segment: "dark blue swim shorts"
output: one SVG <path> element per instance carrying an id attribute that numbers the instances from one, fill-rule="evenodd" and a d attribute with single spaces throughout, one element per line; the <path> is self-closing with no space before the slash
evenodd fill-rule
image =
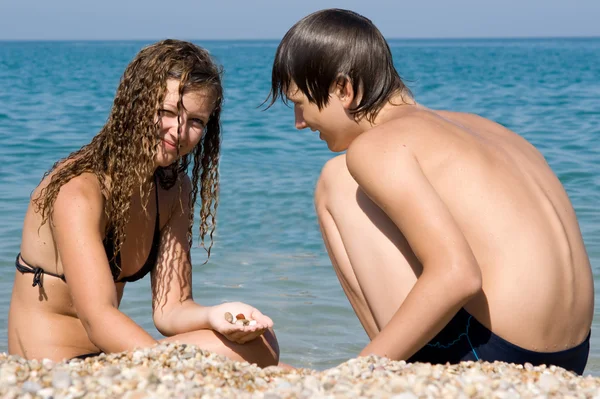
<path id="1" fill-rule="evenodd" d="M 445 328 L 428 344 L 411 357 L 408 361 L 438 364 L 454 364 L 464 361 L 474 361 L 481 360 L 490 362 L 497 361 L 519 364 L 531 363 L 533 365 L 556 365 L 581 375 L 585 369 L 590 349 L 590 335 L 580 344 L 572 348 L 556 352 L 538 352 L 525 349 L 511 343 L 496 335 L 480 323 L 465 310 L 461 309 Z"/>

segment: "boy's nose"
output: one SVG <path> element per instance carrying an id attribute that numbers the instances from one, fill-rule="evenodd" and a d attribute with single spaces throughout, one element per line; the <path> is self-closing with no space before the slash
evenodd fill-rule
<path id="1" fill-rule="evenodd" d="M 296 108 L 294 109 L 295 113 L 295 127 L 300 130 L 303 129 L 307 127 L 307 125 L 305 121 L 302 116 L 301 112 Z"/>
<path id="2" fill-rule="evenodd" d="M 305 121 L 303 120 L 298 120 L 297 118 L 295 125 L 296 129 L 300 130 L 306 128 L 307 126 Z"/>

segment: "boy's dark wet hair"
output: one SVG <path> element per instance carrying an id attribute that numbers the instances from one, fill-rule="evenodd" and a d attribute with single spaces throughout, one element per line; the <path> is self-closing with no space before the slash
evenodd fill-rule
<path id="1" fill-rule="evenodd" d="M 397 93 L 404 93 L 412 97 L 410 90 L 403 83 L 394 66 L 390 49 L 382 34 L 370 20 L 352 11 L 340 9 L 325 9 L 309 15 L 298 22 L 288 31 L 277 48 L 272 71 L 272 83 L 269 108 L 279 97 L 287 104 L 287 94 L 291 85 L 295 83 L 299 90 L 321 109 L 328 104 L 330 89 L 334 83 L 345 83 L 345 78 L 349 80 L 356 95 L 360 95 L 360 101 L 355 108 L 351 110 L 357 120 L 365 117 L 372 122 L 377 114 L 390 98 Z"/>

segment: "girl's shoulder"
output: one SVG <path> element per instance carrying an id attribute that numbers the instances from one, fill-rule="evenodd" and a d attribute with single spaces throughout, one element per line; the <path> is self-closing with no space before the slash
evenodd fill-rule
<path id="1" fill-rule="evenodd" d="M 94 173 L 86 172 L 79 175 L 72 177 L 60 185 L 58 196 L 74 196 L 83 197 L 92 200 L 102 200 L 105 196 L 105 190 L 98 178 Z"/>
<path id="2" fill-rule="evenodd" d="M 161 183 L 160 178 L 156 179 L 159 199 L 163 199 L 169 202 L 177 200 L 178 202 L 180 198 L 187 198 L 192 190 L 192 183 L 190 178 L 187 174 L 182 172 L 174 182 L 174 183 L 167 185 Z"/>
<path id="3" fill-rule="evenodd" d="M 159 206 L 159 212 L 161 215 L 161 220 L 170 220 L 175 211 L 186 213 L 189 209 L 189 200 L 192 189 L 192 183 L 190 177 L 185 173 L 180 173 L 179 176 L 170 187 L 164 187 L 157 179 L 157 195 Z"/>

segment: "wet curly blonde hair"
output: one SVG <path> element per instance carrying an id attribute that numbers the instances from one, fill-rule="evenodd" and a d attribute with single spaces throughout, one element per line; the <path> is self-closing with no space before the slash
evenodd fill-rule
<path id="1" fill-rule="evenodd" d="M 206 250 L 208 259 L 212 248 L 218 202 L 219 184 L 218 166 L 220 151 L 220 116 L 223 94 L 221 79 L 222 71 L 205 49 L 188 42 L 176 40 L 164 40 L 143 48 L 128 65 L 120 81 L 109 117 L 105 125 L 90 143 L 55 163 L 51 169 L 45 173 L 43 179 L 55 170 L 49 183 L 34 200 L 36 210 L 42 214 L 42 226 L 51 217 L 55 200 L 62 185 L 85 172 L 94 173 L 100 183 L 106 199 L 105 211 L 107 220 L 105 234 L 112 233 L 114 257 L 118 254 L 125 239 L 125 227 L 129 220 L 130 201 L 135 188 L 139 188 L 143 206 L 145 210 L 152 187 L 148 182 L 155 169 L 155 158 L 159 144 L 157 114 L 164 101 L 168 79 L 179 79 L 178 122 L 183 110 L 182 95 L 193 90 L 208 90 L 214 97 L 214 109 L 208 121 L 201 141 L 192 152 L 181 157 L 168 167 L 159 167 L 156 171 L 156 177 L 162 188 L 171 189 L 182 175 L 186 173 L 193 158 L 192 177 L 192 189 L 189 200 L 191 210 L 188 231 L 188 240 L 191 249 L 194 217 L 194 206 L 199 191 L 201 200 L 199 229 L 201 244 Z M 208 233 L 211 244 L 206 248 L 204 241 Z M 107 184 L 107 179 L 118 184 Z"/>

